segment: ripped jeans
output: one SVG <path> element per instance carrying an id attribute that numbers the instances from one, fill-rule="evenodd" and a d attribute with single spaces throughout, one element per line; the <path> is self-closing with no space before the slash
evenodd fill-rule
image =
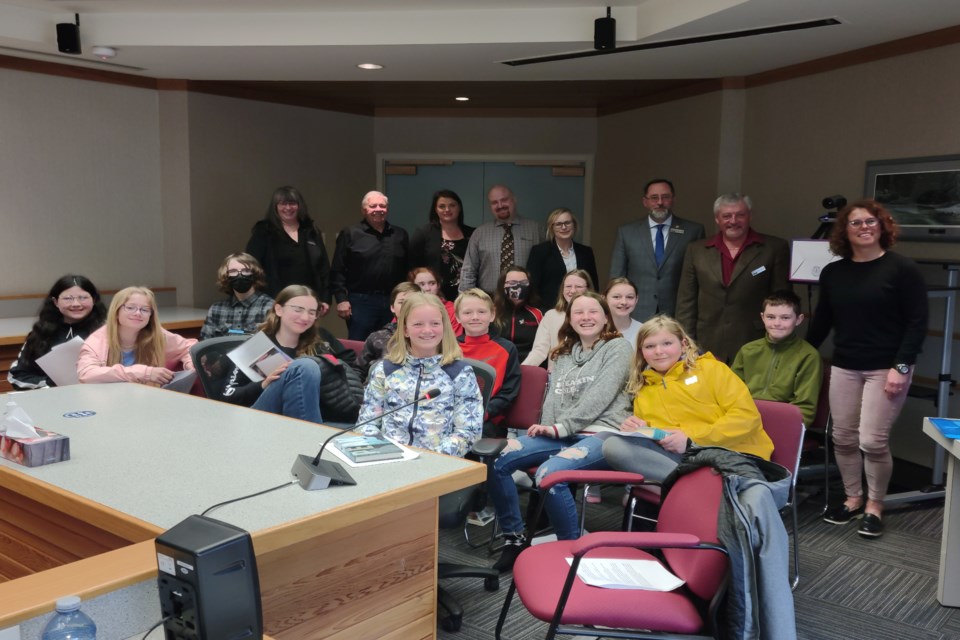
<path id="1" fill-rule="evenodd" d="M 550 473 L 561 470 L 596 469 L 609 469 L 602 453 L 603 440 L 594 436 L 578 435 L 569 438 L 557 439 L 541 436 L 534 437 L 522 436 L 511 440 L 490 468 L 488 486 L 499 520 L 502 531 L 507 534 L 518 534 L 524 531 L 524 523 L 520 511 L 518 491 L 511 474 L 518 470 L 524 470 L 539 465 L 536 475 L 536 483 Z M 552 487 L 547 494 L 544 506 L 559 539 L 564 540 L 579 538 L 578 514 L 575 499 L 564 482 Z"/>

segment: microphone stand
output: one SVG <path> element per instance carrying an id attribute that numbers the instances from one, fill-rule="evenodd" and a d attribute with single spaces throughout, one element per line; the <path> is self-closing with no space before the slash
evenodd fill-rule
<path id="1" fill-rule="evenodd" d="M 355 485 L 356 482 L 339 463 L 321 459 L 324 450 L 330 441 L 346 433 L 352 433 L 357 429 L 407 407 L 438 397 L 440 393 L 439 387 L 429 390 L 419 397 L 409 402 L 356 425 L 351 429 L 340 431 L 332 435 L 325 440 L 316 456 L 312 458 L 308 455 L 300 454 L 295 461 L 291 471 L 303 489 L 308 491 L 324 489 L 332 485 Z"/>

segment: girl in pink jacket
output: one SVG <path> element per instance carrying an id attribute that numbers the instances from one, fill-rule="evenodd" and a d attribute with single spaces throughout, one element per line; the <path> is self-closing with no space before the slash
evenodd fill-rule
<path id="1" fill-rule="evenodd" d="M 88 337 L 81 348 L 78 363 L 78 376 L 81 383 L 136 382 L 161 387 L 173 380 L 175 369 L 194 370 L 188 349 L 197 342 L 164 330 L 159 323 L 156 301 L 152 291 L 143 287 L 128 287 L 118 292 L 113 298 L 107 314 L 106 324 Z"/>

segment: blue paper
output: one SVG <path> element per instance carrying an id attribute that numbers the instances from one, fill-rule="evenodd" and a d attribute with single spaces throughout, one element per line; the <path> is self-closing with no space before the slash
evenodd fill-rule
<path id="1" fill-rule="evenodd" d="M 960 439 L 960 420 L 941 418 L 931 418 L 930 420 L 945 437 L 952 439 Z"/>

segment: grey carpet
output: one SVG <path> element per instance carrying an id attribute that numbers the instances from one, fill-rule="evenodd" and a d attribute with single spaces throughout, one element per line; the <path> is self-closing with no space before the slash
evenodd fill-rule
<path id="1" fill-rule="evenodd" d="M 814 485 L 804 491 L 811 494 L 800 506 L 801 582 L 794 593 L 799 639 L 809 640 L 960 640 L 960 610 L 940 606 L 936 599 L 943 507 L 942 501 L 922 503 L 890 509 L 885 516 L 886 534 L 875 541 L 859 537 L 855 523 L 841 526 L 826 524 L 820 518 L 822 499 Z M 509 584 L 509 573 L 502 578 L 499 592 L 485 592 L 481 580 L 461 579 L 444 580 L 444 585 L 459 598 L 466 611 L 460 632 L 437 631 L 440 640 L 490 640 Z M 496 557 L 487 555 L 486 548 L 470 549 L 461 531 L 441 531 L 441 556 L 442 560 L 488 567 Z M 619 489 L 605 489 L 603 504 L 589 506 L 587 530 L 620 530 L 621 513 Z M 516 599 L 503 633 L 506 640 L 531 640 L 545 637 L 546 624 L 531 618 Z M 475 529 L 478 541 L 487 533 Z"/>

